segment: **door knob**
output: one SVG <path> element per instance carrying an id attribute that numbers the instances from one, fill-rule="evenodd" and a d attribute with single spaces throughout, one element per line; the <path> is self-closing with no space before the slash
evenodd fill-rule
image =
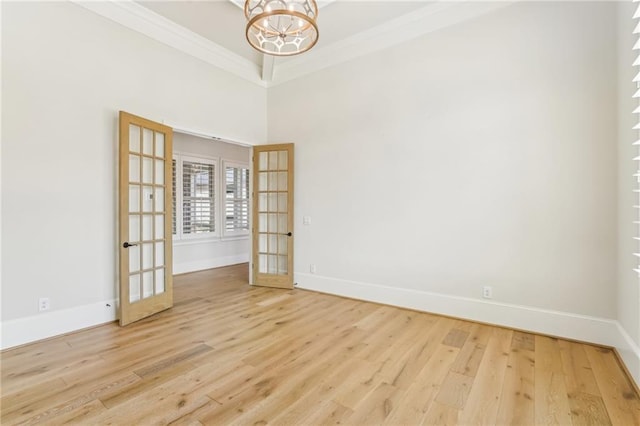
<path id="1" fill-rule="evenodd" d="M 136 246 L 139 244 L 131 244 L 127 242 L 126 241 L 123 245 L 124 248 L 133 247 L 131 246 Z"/>

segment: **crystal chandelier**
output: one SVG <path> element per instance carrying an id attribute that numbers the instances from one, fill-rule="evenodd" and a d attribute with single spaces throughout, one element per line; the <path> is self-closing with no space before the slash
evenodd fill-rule
<path id="1" fill-rule="evenodd" d="M 263 53 L 276 56 L 289 56 L 298 54 L 309 50 L 316 44 L 319 35 L 316 20 L 318 12 L 315 0 L 246 0 L 244 8 L 245 14 L 248 21 L 246 28 L 246 37 L 251 46 Z"/>

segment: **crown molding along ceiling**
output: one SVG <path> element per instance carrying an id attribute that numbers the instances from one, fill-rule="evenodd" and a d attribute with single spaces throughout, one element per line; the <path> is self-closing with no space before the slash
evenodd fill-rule
<path id="1" fill-rule="evenodd" d="M 277 63 L 273 56 L 264 55 L 261 66 L 242 56 L 210 40 L 132 0 L 119 0 L 97 1 L 70 0 L 76 4 L 131 29 L 263 87 L 271 87 L 355 58 L 396 45 L 420 36 L 473 18 L 496 9 L 512 4 L 514 1 L 487 2 L 469 1 L 417 1 L 426 4 L 410 12 L 322 47 L 317 47 L 302 54 Z M 318 0 L 319 8 L 348 0 Z M 245 0 L 225 0 L 243 9 Z M 322 36 L 322 13 L 320 13 L 318 23 Z"/>

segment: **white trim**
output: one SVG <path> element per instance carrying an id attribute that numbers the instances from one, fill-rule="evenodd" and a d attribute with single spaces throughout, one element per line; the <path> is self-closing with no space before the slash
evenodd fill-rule
<path id="1" fill-rule="evenodd" d="M 174 263 L 173 270 L 174 275 L 187 273 L 238 264 L 249 262 L 249 257 L 248 253 L 235 255 L 219 257 L 203 260 L 178 263 L 179 264 Z"/>
<path id="2" fill-rule="evenodd" d="M 294 278 L 299 288 L 422 311 L 544 334 L 598 344 L 616 348 L 636 382 L 640 385 L 640 350 L 618 321 L 614 320 L 532 307 L 443 294 L 403 288 L 398 288 L 339 279 L 304 273 L 295 273 Z"/>
<path id="3" fill-rule="evenodd" d="M 131 0 L 86 1 L 80 0 L 70 0 L 75 4 L 113 21 L 260 86 L 267 88 L 343 62 L 399 44 L 420 36 L 476 17 L 502 7 L 508 6 L 518 0 L 510 0 L 494 2 L 460 1 L 438 1 L 363 32 L 322 48 L 317 48 L 300 56 L 288 60 L 276 66 L 277 70 L 265 68 L 265 76 L 274 75 L 274 81 L 264 81 L 262 68 L 251 61 L 172 21 Z M 336 0 L 326 0 L 319 3 L 321 7 Z"/>
<path id="4" fill-rule="evenodd" d="M 251 61 L 226 49 L 215 43 L 131 0 L 88 1 L 78 0 L 70 0 L 75 4 L 167 45 L 258 85 L 266 88 L 266 84 L 260 79 L 260 68 Z"/>
<path id="5" fill-rule="evenodd" d="M 638 346 L 620 323 L 616 321 L 618 332 L 620 339 L 620 343 L 615 346 L 622 360 L 630 374 L 638 386 L 640 386 L 640 346 Z"/>
<path id="6" fill-rule="evenodd" d="M 178 247 L 194 245 L 200 245 L 213 244 L 236 241 L 247 240 L 251 237 L 248 233 L 245 235 L 238 235 L 234 236 L 220 237 L 204 239 L 191 239 L 183 240 L 173 239 L 173 247 Z"/>
<path id="7" fill-rule="evenodd" d="M 224 137 L 215 136 L 205 131 L 201 130 L 188 129 L 180 126 L 171 124 L 165 120 L 162 120 L 162 124 L 166 125 L 172 128 L 173 131 L 177 133 L 186 134 L 206 139 L 210 139 L 231 144 L 250 148 L 255 145 L 250 143 L 235 140 Z"/>
<path id="8" fill-rule="evenodd" d="M 605 345 L 616 348 L 634 380 L 640 384 L 640 348 L 628 334 L 618 321 L 570 313 L 461 297 L 407 289 L 402 289 L 337 279 L 302 273 L 294 273 L 298 287 L 310 290 L 461 318 Z M 116 320 L 116 300 L 108 300 L 91 304 L 2 322 L 1 327 L 2 334 L 0 350 L 106 323 Z M 248 254 L 215 258 L 205 261 L 187 262 L 174 266 L 174 273 L 178 274 L 248 262 Z"/>
<path id="9" fill-rule="evenodd" d="M 94 326 L 117 320 L 116 311 L 116 300 L 108 300 L 62 310 L 55 310 L 28 317 L 5 321 L 1 323 L 2 334 L 0 345 L 0 349 L 4 349 L 40 340 Z"/>
<path id="10" fill-rule="evenodd" d="M 246 233 L 248 234 L 229 235 L 231 236 L 222 237 L 219 241 L 224 242 L 228 242 L 246 240 L 250 239 L 250 233 Z"/>
<path id="11" fill-rule="evenodd" d="M 249 163 L 230 159 L 225 159 L 224 157 L 220 157 L 221 161 L 223 165 L 223 168 L 229 166 L 227 167 L 240 168 L 244 168 L 248 169 L 249 167 Z"/>
<path id="12" fill-rule="evenodd" d="M 278 65 L 276 73 L 276 78 L 268 87 L 274 86 L 331 66 L 405 42 L 423 35 L 476 17 L 514 3 L 514 1 L 490 2 L 475 2 L 471 1 L 451 2 L 439 1 L 360 33 L 324 47 L 312 50 Z"/>
<path id="13" fill-rule="evenodd" d="M 2 350 L 21 345 L 107 323 L 117 320 L 116 307 L 117 300 L 107 300 L 90 304 L 67 309 L 47 311 L 33 316 L 4 321 L 0 324 L 0 350 Z M 182 263 L 174 266 L 173 270 L 174 274 L 184 273 L 249 262 L 249 255 L 245 254 L 220 257 L 202 261 Z"/>

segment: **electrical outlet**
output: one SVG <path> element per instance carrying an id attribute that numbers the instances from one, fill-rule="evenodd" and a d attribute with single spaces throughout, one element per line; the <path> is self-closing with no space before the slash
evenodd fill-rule
<path id="1" fill-rule="evenodd" d="M 39 298 L 39 311 L 46 311 L 50 309 L 50 299 L 48 298 Z"/>
<path id="2" fill-rule="evenodd" d="M 314 264 L 310 264 L 310 273 L 315 274 L 316 272 L 316 265 Z"/>
<path id="3" fill-rule="evenodd" d="M 483 289 L 483 298 L 490 299 L 492 299 L 492 287 L 488 286 L 484 286 Z"/>

